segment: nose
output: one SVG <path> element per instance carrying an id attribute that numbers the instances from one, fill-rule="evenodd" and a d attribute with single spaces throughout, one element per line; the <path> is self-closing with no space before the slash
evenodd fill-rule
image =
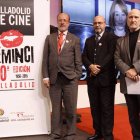
<path id="1" fill-rule="evenodd" d="M 63 21 L 62 19 L 61 24 L 64 24 L 64 20 Z"/>
<path id="2" fill-rule="evenodd" d="M 97 26 L 101 25 L 97 22 L 96 25 Z"/>
<path id="3" fill-rule="evenodd" d="M 122 16 L 120 14 L 119 18 L 120 22 L 122 20 Z"/>
<path id="4" fill-rule="evenodd" d="M 136 20 L 134 16 L 132 19 L 133 22 Z"/>

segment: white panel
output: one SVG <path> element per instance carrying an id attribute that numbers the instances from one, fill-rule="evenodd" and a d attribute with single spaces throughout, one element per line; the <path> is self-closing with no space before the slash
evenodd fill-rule
<path id="1" fill-rule="evenodd" d="M 73 0 L 68 0 L 66 1 L 67 0 L 63 1 L 63 9 L 64 11 L 62 12 L 69 14 L 71 19 L 71 22 L 75 22 L 82 23 L 92 24 L 94 16 L 95 16 L 95 0 L 75 0 L 77 1 Z"/>
<path id="2" fill-rule="evenodd" d="M 46 0 L 34 0 L 34 36 L 24 36 L 24 39 L 22 45 L 18 47 L 21 48 L 24 46 L 33 46 L 34 48 L 33 55 L 34 53 L 34 63 L 26 63 L 24 64 L 18 63 L 6 64 L 9 65 L 10 69 L 7 73 L 7 80 L 4 82 L 0 81 L 0 84 L 4 83 L 1 87 L 0 85 L 0 90 L 4 90 L 0 92 L 0 107 L 4 112 L 3 116 L 1 113 L 0 118 L 0 137 L 21 136 L 25 135 L 48 134 L 50 133 L 50 102 L 48 92 L 48 90 L 44 88 L 42 81 L 42 74 L 41 69 L 42 57 L 44 42 L 47 35 L 49 34 L 50 30 L 50 2 Z M 34 87 L 35 90 L 22 90 L 27 88 L 25 86 L 16 91 L 14 87 L 12 87 L 13 91 L 6 91 L 5 84 L 5 82 L 9 84 L 9 80 L 11 79 L 15 79 L 15 74 L 12 69 L 13 66 L 21 66 L 23 65 L 30 66 L 30 71 L 28 74 L 28 79 L 34 79 L 35 86 Z M 26 86 L 29 86 L 28 81 L 24 81 L 26 82 Z M 34 89 L 31 86 L 30 89 Z M 2 46 L 1 43 L 0 46 Z M 0 50 L 1 52 L 1 47 Z"/>
<path id="3" fill-rule="evenodd" d="M 105 19 L 106 17 L 105 16 L 107 15 L 105 15 L 106 11 L 105 6 L 106 8 L 105 3 L 106 5 L 105 0 L 98 0 L 98 15 L 100 15 L 104 17 Z"/>
<path id="4" fill-rule="evenodd" d="M 88 95 L 87 89 L 87 85 L 79 85 L 78 88 L 78 99 L 77 108 L 83 108 L 90 107 Z M 124 96 L 121 92 L 120 94 L 120 83 L 118 83 L 116 84 L 115 99 L 115 104 L 127 103 L 126 102 Z"/>

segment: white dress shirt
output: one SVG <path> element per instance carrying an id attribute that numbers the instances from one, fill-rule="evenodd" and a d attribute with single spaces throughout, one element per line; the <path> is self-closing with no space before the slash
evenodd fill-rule
<path id="1" fill-rule="evenodd" d="M 100 40 L 104 32 L 104 30 L 101 34 L 100 32 L 98 39 L 99 37 L 99 41 Z M 95 36 L 95 40 L 97 36 L 97 35 L 96 33 Z"/>

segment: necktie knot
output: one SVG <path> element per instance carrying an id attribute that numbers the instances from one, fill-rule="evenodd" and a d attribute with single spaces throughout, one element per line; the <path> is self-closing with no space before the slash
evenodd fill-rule
<path id="1" fill-rule="evenodd" d="M 61 32 L 60 35 L 60 37 L 63 37 L 64 33 Z"/>

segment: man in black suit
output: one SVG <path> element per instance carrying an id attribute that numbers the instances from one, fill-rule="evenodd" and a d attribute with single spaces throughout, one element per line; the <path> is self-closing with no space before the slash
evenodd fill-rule
<path id="1" fill-rule="evenodd" d="M 95 35 L 92 36 L 86 40 L 85 47 L 82 56 L 84 66 L 85 65 L 87 72 L 87 78 L 88 92 L 90 103 L 91 108 L 91 112 L 93 119 L 93 127 L 95 130 L 95 134 L 92 136 L 87 139 L 91 140 L 103 138 L 106 140 L 113 140 L 113 134 L 112 134 L 114 122 L 114 103 L 115 87 L 116 81 L 115 72 L 114 57 L 113 57 L 115 49 L 116 41 L 116 36 L 110 33 L 105 32 L 106 23 L 104 17 L 100 16 L 96 16 L 93 21 L 93 26 L 95 31 Z"/>

